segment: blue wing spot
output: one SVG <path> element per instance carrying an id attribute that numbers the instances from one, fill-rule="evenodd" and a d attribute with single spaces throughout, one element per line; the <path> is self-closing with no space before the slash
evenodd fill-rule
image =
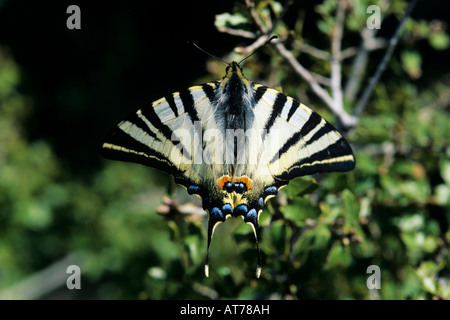
<path id="1" fill-rule="evenodd" d="M 234 213 L 236 216 L 239 215 L 244 215 L 245 217 L 246 213 L 247 215 L 248 209 L 247 205 L 243 204 L 239 205 L 239 206 L 235 208 Z"/>
<path id="2" fill-rule="evenodd" d="M 228 215 L 228 214 L 232 214 L 233 213 L 233 209 L 231 205 L 232 204 L 227 203 L 223 205 L 222 210 L 223 214 Z"/>
<path id="3" fill-rule="evenodd" d="M 233 190 L 233 184 L 231 182 L 227 182 L 227 184 L 226 182 L 223 189 L 228 192 L 231 193 Z"/>
<path id="4" fill-rule="evenodd" d="M 191 185 L 193 186 L 189 186 L 187 190 L 190 195 L 195 194 L 200 194 L 201 190 L 201 187 L 199 186 Z"/>
<path id="5" fill-rule="evenodd" d="M 258 201 L 258 208 L 259 210 L 263 210 L 264 208 L 264 198 L 262 197 L 260 197 Z"/>
<path id="6" fill-rule="evenodd" d="M 237 193 L 243 193 L 245 191 L 245 187 L 244 183 L 240 182 L 241 183 L 236 183 L 234 184 L 234 188 Z"/>
<path id="7" fill-rule="evenodd" d="M 256 222 L 257 220 L 257 213 L 255 209 L 251 209 L 246 215 L 244 219 L 245 222 Z"/>
<path id="8" fill-rule="evenodd" d="M 213 208 L 212 209 L 210 215 L 211 215 L 211 219 L 212 217 L 215 221 L 224 220 L 224 217 L 222 212 L 219 208 L 215 207 Z"/>
<path id="9" fill-rule="evenodd" d="M 271 186 L 266 188 L 265 187 L 264 194 L 266 196 L 273 195 L 277 195 L 278 191 L 276 187 L 275 186 Z"/>

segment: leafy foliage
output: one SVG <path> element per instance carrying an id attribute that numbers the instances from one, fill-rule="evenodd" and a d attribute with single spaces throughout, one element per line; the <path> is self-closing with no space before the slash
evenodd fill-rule
<path id="1" fill-rule="evenodd" d="M 254 277 L 256 254 L 252 229 L 239 219 L 229 219 L 218 227 L 211 245 L 209 278 L 204 277 L 203 268 L 206 245 L 206 219 L 198 203 L 159 172 L 137 165 L 105 161 L 100 169 L 87 178 L 79 177 L 69 171 L 53 149 L 50 141 L 27 138 L 26 124 L 33 108 L 33 97 L 25 96 L 17 90 L 22 80 L 20 67 L 5 48 L 0 51 L 0 296 L 17 283 L 71 253 L 77 254 L 83 277 L 83 290 L 76 296 L 86 298 L 193 299 L 218 298 L 261 299 L 450 299 L 450 198 L 449 83 L 448 66 L 428 75 L 426 63 L 433 53 L 422 54 L 420 47 L 427 46 L 428 51 L 449 51 L 449 38 L 443 22 L 411 19 L 406 26 L 399 51 L 390 62 L 387 74 L 377 86 L 368 105 L 347 137 L 355 152 L 358 167 L 351 173 L 318 175 L 294 180 L 275 198 L 270 200 L 260 219 L 263 268 L 260 280 Z M 300 42 L 322 46 L 336 27 L 336 1 L 324 1 L 308 11 L 298 7 L 299 15 L 282 20 L 283 5 L 276 1 L 257 1 L 254 10 L 270 29 L 271 16 L 280 19 L 273 32 L 290 40 L 290 50 L 315 73 L 329 72 L 329 65 L 301 53 L 296 44 Z M 247 61 L 244 70 L 247 77 L 277 87 L 301 100 L 333 122 L 333 113 L 322 107 L 308 87 L 282 60 L 273 49 L 266 48 Z M 245 37 L 257 33 L 248 9 L 240 4 L 234 11 L 216 16 L 216 27 Z M 357 35 L 365 26 L 367 1 L 347 1 L 344 43 L 350 47 L 360 45 Z M 377 264 L 381 271 L 381 290 L 367 289 L 367 267 Z M 406 8 L 406 1 L 396 1 L 382 8 L 384 18 L 400 17 Z M 223 65 L 211 60 L 208 64 L 215 78 L 223 76 Z M 313 14 L 316 32 L 307 31 L 303 17 Z M 345 61 L 342 74 L 349 76 L 352 65 Z M 368 65 L 367 76 L 375 69 L 377 59 Z M 348 110 L 354 109 L 354 102 L 344 101 Z"/>

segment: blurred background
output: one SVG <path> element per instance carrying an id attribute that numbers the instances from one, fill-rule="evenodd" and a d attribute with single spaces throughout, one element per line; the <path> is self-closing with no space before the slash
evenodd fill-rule
<path id="1" fill-rule="evenodd" d="M 357 158 L 357 168 L 349 174 L 330 174 L 294 180 L 276 199 L 271 200 L 261 217 L 262 278 L 255 280 L 256 252 L 251 228 L 239 219 L 231 219 L 217 228 L 210 251 L 210 278 L 202 273 L 206 249 L 206 216 L 196 207 L 199 203 L 161 172 L 136 164 L 111 161 L 100 158 L 99 149 L 108 131 L 147 102 L 197 84 L 222 78 L 225 66 L 195 49 L 188 41 L 194 41 L 204 49 L 229 61 L 242 57 L 233 51 L 235 46 L 249 46 L 254 41 L 222 32 L 229 29 L 257 32 L 244 1 L 212 1 L 157 2 L 57 1 L 0 1 L 0 298 L 7 299 L 324 299 L 450 299 L 450 120 L 449 3 L 440 1 L 419 1 L 401 36 L 398 45 L 356 126 L 345 134 Z M 330 66 L 294 45 L 299 42 L 330 52 L 328 32 L 333 26 L 336 7 L 332 1 L 293 1 L 284 13 L 285 1 L 256 1 L 255 12 L 274 20 L 284 12 L 274 32 L 287 38 L 286 45 L 313 74 L 329 75 Z M 368 52 L 357 96 L 373 74 L 406 8 L 407 1 L 347 1 L 342 48 L 353 48 L 342 67 L 344 87 L 352 75 L 352 64 L 362 43 L 361 32 L 366 26 L 368 4 L 381 6 L 383 22 L 376 36 L 387 41 L 379 49 Z M 250 80 L 277 88 L 306 104 L 336 125 L 336 118 L 274 49 L 268 46 L 244 63 L 244 73 Z M 74 3 L 81 9 L 81 30 L 68 30 L 66 8 Z M 69 290 L 66 285 L 69 265 L 79 265 L 81 274 L 81 290 Z M 371 264 L 381 267 L 381 289 L 369 289 L 366 284 Z M 356 99 L 346 98 L 344 106 L 351 114 Z"/>

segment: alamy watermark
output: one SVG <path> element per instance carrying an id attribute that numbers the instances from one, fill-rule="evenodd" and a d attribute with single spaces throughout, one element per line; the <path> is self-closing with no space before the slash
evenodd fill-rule
<path id="1" fill-rule="evenodd" d="M 224 131 L 217 129 L 207 129 L 203 131 L 201 121 L 195 121 L 193 130 L 182 128 L 176 129 L 172 132 L 171 139 L 174 145 L 170 154 L 170 160 L 175 163 L 190 165 L 190 164 L 245 165 L 257 165 L 261 163 L 269 163 L 274 166 L 278 165 L 279 154 L 282 147 L 286 142 L 280 129 L 271 129 L 269 138 L 269 131 L 265 129 L 250 129 L 246 130 L 240 129 L 227 129 Z"/>
<path id="2" fill-rule="evenodd" d="M 76 289 L 81 289 L 81 270 L 79 266 L 77 265 L 69 265 L 66 270 L 66 273 L 71 275 L 66 279 L 66 284 L 67 288 L 71 290 Z"/>
<path id="3" fill-rule="evenodd" d="M 81 11 L 79 6 L 75 5 L 71 5 L 67 7 L 66 13 L 70 14 L 66 21 L 66 25 L 69 30 L 77 29 L 81 29 Z"/>
<path id="4" fill-rule="evenodd" d="M 371 14 L 371 16 L 367 18 L 366 25 L 369 30 L 370 29 L 380 29 L 381 27 L 381 10 L 379 6 L 375 5 L 371 5 L 367 8 L 366 12 L 367 14 Z"/>
<path id="5" fill-rule="evenodd" d="M 379 266 L 375 265 L 371 265 L 367 268 L 366 273 L 371 274 L 367 279 L 366 284 L 367 288 L 370 289 L 381 289 L 381 271 Z"/>

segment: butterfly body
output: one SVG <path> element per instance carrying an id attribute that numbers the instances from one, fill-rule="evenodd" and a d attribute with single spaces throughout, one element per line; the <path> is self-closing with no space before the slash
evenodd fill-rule
<path id="1" fill-rule="evenodd" d="M 334 128 L 316 113 L 296 100 L 268 87 L 254 83 L 245 78 L 238 63 L 233 62 L 226 68 L 226 74 L 221 80 L 192 87 L 162 98 L 139 110 L 127 120 L 122 121 L 108 137 L 102 147 L 102 155 L 111 159 L 135 162 L 159 169 L 174 176 L 176 182 L 186 188 L 189 194 L 202 198 L 203 209 L 209 214 L 208 231 L 208 251 L 215 228 L 229 217 L 240 217 L 252 227 L 258 245 L 258 222 L 265 203 L 293 178 L 320 172 L 347 171 L 354 168 L 355 162 L 350 146 Z M 261 259 L 258 246 L 257 277 L 261 271 Z M 208 253 L 204 272 L 209 275 Z"/>

